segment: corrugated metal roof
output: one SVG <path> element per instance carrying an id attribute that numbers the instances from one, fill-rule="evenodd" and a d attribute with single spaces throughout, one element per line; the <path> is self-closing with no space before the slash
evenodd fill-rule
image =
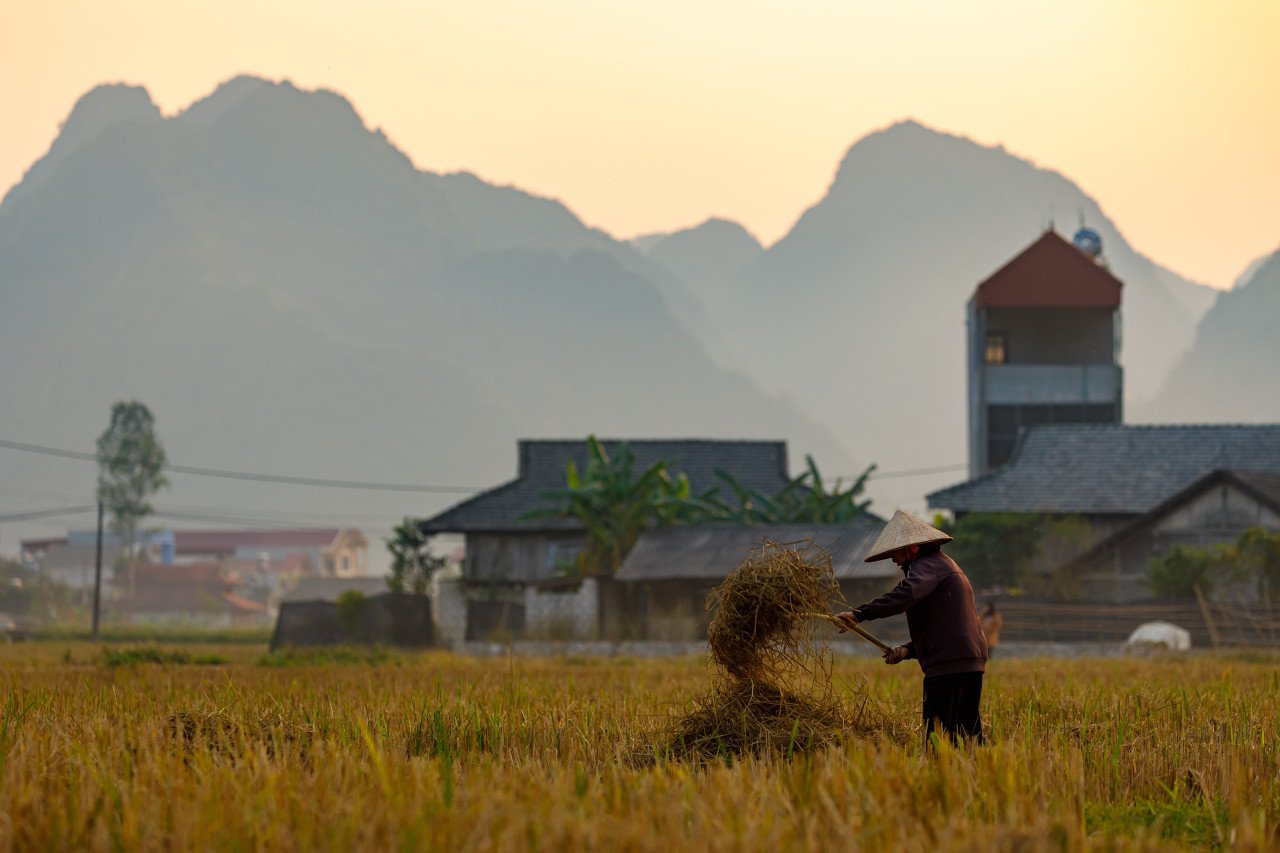
<path id="1" fill-rule="evenodd" d="M 866 519 L 839 525 L 746 525 L 712 524 L 663 528 L 642 534 L 615 576 L 623 581 L 646 581 L 680 579 L 722 579 L 750 552 L 761 547 L 766 540 L 781 544 L 808 540 L 830 553 L 836 577 L 841 580 L 892 577 L 900 572 L 890 560 L 867 564 L 864 559 L 883 526 L 881 521 Z"/>
<path id="2" fill-rule="evenodd" d="M 567 462 L 572 459 L 581 471 L 589 459 L 584 440 L 520 440 L 519 445 L 519 478 L 470 498 L 421 523 L 425 533 L 528 530 L 580 530 L 580 525 L 575 519 L 556 518 L 527 522 L 517 521 L 521 515 L 550 505 L 544 493 L 564 488 Z M 716 468 L 725 470 L 747 487 L 774 495 L 788 483 L 786 446 L 784 441 L 695 440 L 627 440 L 635 456 L 635 473 L 639 473 L 660 459 L 670 461 L 673 473 L 686 473 L 695 493 L 719 486 L 727 498 L 728 488 L 713 474 Z M 611 454 L 623 440 L 606 439 L 601 442 Z"/>
<path id="3" fill-rule="evenodd" d="M 1111 273 L 1053 231 L 1049 230 L 977 287 L 973 299 L 981 307 L 1120 307 L 1122 283 Z"/>
<path id="4" fill-rule="evenodd" d="M 1037 426 L 1023 432 L 1008 463 L 985 476 L 928 494 L 928 506 L 962 512 L 1038 512 L 1060 514 L 1144 514 L 1209 472 L 1219 468 L 1243 469 L 1266 473 L 1280 473 L 1280 424 L 1236 425 L 1170 425 L 1066 424 Z"/>

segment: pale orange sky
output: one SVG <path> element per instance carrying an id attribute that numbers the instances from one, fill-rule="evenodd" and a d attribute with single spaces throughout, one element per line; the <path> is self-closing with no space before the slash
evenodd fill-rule
<path id="1" fill-rule="evenodd" d="M 821 0 L 700 2 L 696 0 L 497 2 L 493 0 L 221 0 L 217 3 L 188 0 L 7 0 L 0 37 L 0 187 L 8 189 L 47 148 L 76 98 L 100 81 L 144 84 L 166 114 L 183 108 L 238 72 L 336 90 L 350 99 L 370 127 L 379 127 L 423 169 L 471 171 L 488 180 L 559 198 L 588 223 L 621 237 L 688 226 L 715 214 L 739 221 L 766 243 L 776 241 L 824 192 L 845 149 L 865 133 L 907 117 L 993 145 L 1062 172 L 1097 199 L 1138 250 L 1190 278 L 1227 287 L 1246 264 L 1280 243 L 1280 1 L 1101 0 L 1069 3 Z"/>

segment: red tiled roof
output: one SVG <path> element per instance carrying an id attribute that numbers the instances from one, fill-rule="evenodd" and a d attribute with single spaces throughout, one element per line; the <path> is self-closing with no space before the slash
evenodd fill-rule
<path id="1" fill-rule="evenodd" d="M 1122 282 L 1108 271 L 1051 229 L 978 286 L 973 297 L 979 307 L 1097 307 L 1116 308 L 1120 306 Z"/>
<path id="2" fill-rule="evenodd" d="M 291 574 L 309 574 L 312 570 L 311 558 L 308 554 L 300 552 L 291 552 L 279 557 L 272 557 L 269 561 L 269 570 L 276 573 Z M 226 559 L 221 564 L 225 572 L 246 576 L 256 572 L 259 568 L 259 561 L 255 558 Z"/>
<path id="3" fill-rule="evenodd" d="M 265 604 L 233 593 L 224 593 L 222 597 L 232 609 L 247 612 L 266 612 L 267 608 Z"/>
<path id="4" fill-rule="evenodd" d="M 238 548 L 260 548 L 265 549 L 294 547 L 307 549 L 324 547 L 332 544 L 341 531 L 337 528 L 327 529 L 262 530 L 194 531 L 175 531 L 175 545 L 177 554 L 204 553 L 232 553 Z"/>
<path id="5" fill-rule="evenodd" d="M 221 575 L 221 564 L 212 562 L 168 565 L 139 562 L 132 566 L 133 582 L 136 588 L 142 585 L 167 586 L 226 585 L 227 581 Z M 113 579 L 115 584 L 125 586 L 129 585 L 129 570 L 124 570 Z"/>

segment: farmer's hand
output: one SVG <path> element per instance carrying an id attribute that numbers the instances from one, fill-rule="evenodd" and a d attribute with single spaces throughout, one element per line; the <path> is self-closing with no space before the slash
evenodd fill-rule
<path id="1" fill-rule="evenodd" d="M 858 624 L 858 619 L 855 613 L 851 611 L 845 611 L 834 616 L 840 625 L 839 633 L 845 633 L 855 625 Z"/>
<path id="2" fill-rule="evenodd" d="M 884 653 L 883 656 L 885 663 L 889 665 L 895 665 L 900 663 L 908 658 L 909 651 L 906 646 L 896 646 Z"/>

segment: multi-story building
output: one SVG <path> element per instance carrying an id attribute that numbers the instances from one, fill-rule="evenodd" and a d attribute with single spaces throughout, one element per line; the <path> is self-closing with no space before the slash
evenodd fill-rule
<path id="1" fill-rule="evenodd" d="M 1103 264 L 1100 239 L 1094 231 L 1081 227 L 1070 244 L 1051 229 L 979 285 L 967 305 L 968 348 L 969 477 L 974 480 L 1007 462 L 1020 432 L 1031 425 L 1062 423 L 1121 423 L 1122 417 L 1123 372 L 1119 364 L 1121 283 Z"/>

